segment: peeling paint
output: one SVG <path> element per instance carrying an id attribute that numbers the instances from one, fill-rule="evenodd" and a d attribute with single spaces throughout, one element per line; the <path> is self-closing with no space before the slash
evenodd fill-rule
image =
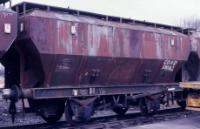
<path id="1" fill-rule="evenodd" d="M 3 53 L 7 51 L 10 47 L 12 43 L 13 43 L 17 36 L 17 14 L 9 9 L 4 9 L 4 8 L 0 6 L 0 51 L 1 55 L 0 53 L 0 59 L 3 55 Z M 10 25 L 10 33 L 5 33 L 4 27 L 6 24 Z"/>
<path id="2" fill-rule="evenodd" d="M 165 83 L 174 82 L 176 74 L 181 68 L 188 56 L 191 50 L 190 45 L 190 37 L 179 32 L 175 31 L 158 28 L 139 25 L 111 22 L 90 17 L 79 16 L 62 13 L 40 11 L 36 10 L 29 13 L 23 16 L 22 20 L 31 21 L 27 26 L 33 29 L 28 30 L 30 35 L 28 37 L 31 39 L 38 50 L 41 58 L 42 66 L 44 69 L 45 74 L 49 78 L 44 82 L 53 86 L 66 85 L 92 85 L 99 84 L 103 85 L 120 84 L 147 83 Z M 67 58 L 71 62 L 65 65 L 61 62 Z M 39 26 L 40 31 L 34 30 L 34 26 Z M 41 42 L 44 37 L 45 45 Z M 98 70 L 98 72 L 94 72 L 94 69 Z M 38 33 L 43 32 L 44 34 Z"/>

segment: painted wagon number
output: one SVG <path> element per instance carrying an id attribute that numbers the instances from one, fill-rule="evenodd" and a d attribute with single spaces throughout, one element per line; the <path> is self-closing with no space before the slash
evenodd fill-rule
<path id="1" fill-rule="evenodd" d="M 175 68 L 176 64 L 177 66 L 178 61 L 172 60 L 165 60 L 163 63 L 163 65 L 161 69 L 167 71 L 173 72 Z"/>

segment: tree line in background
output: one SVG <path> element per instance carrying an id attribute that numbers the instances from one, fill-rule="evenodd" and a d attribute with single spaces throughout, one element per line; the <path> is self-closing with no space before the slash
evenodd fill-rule
<path id="1" fill-rule="evenodd" d="M 189 28 L 196 29 L 198 31 L 200 31 L 200 18 L 194 17 L 189 17 L 191 18 L 187 18 L 182 20 L 181 21 L 178 26 L 185 28 Z"/>

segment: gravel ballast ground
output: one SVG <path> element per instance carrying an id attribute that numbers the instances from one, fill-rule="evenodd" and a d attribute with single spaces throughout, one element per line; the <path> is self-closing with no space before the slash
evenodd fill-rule
<path id="1" fill-rule="evenodd" d="M 40 118 L 40 116 L 36 116 L 36 115 L 31 113 L 29 114 L 25 114 L 22 109 L 22 105 L 21 102 L 18 102 L 17 105 L 17 112 L 16 116 L 15 121 L 13 124 L 11 120 L 11 116 L 8 112 L 9 105 L 9 101 L 3 100 L 1 96 L 2 96 L 0 91 L 0 127 L 9 125 L 13 125 L 28 124 L 40 123 L 44 123 L 43 119 Z"/>

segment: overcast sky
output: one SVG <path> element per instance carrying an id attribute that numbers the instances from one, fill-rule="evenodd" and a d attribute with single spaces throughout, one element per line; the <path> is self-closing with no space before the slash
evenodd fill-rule
<path id="1" fill-rule="evenodd" d="M 110 15 L 120 16 L 122 17 L 135 19 L 148 21 L 166 24 L 170 24 L 177 25 L 182 19 L 194 17 L 199 17 L 200 19 L 200 0 L 28 0 L 26 1 L 58 6 L 63 7 L 67 7 L 69 6 L 70 8 L 77 9 L 94 12 Z M 15 4 L 20 2 L 23 0 L 12 0 L 13 4 Z"/>

